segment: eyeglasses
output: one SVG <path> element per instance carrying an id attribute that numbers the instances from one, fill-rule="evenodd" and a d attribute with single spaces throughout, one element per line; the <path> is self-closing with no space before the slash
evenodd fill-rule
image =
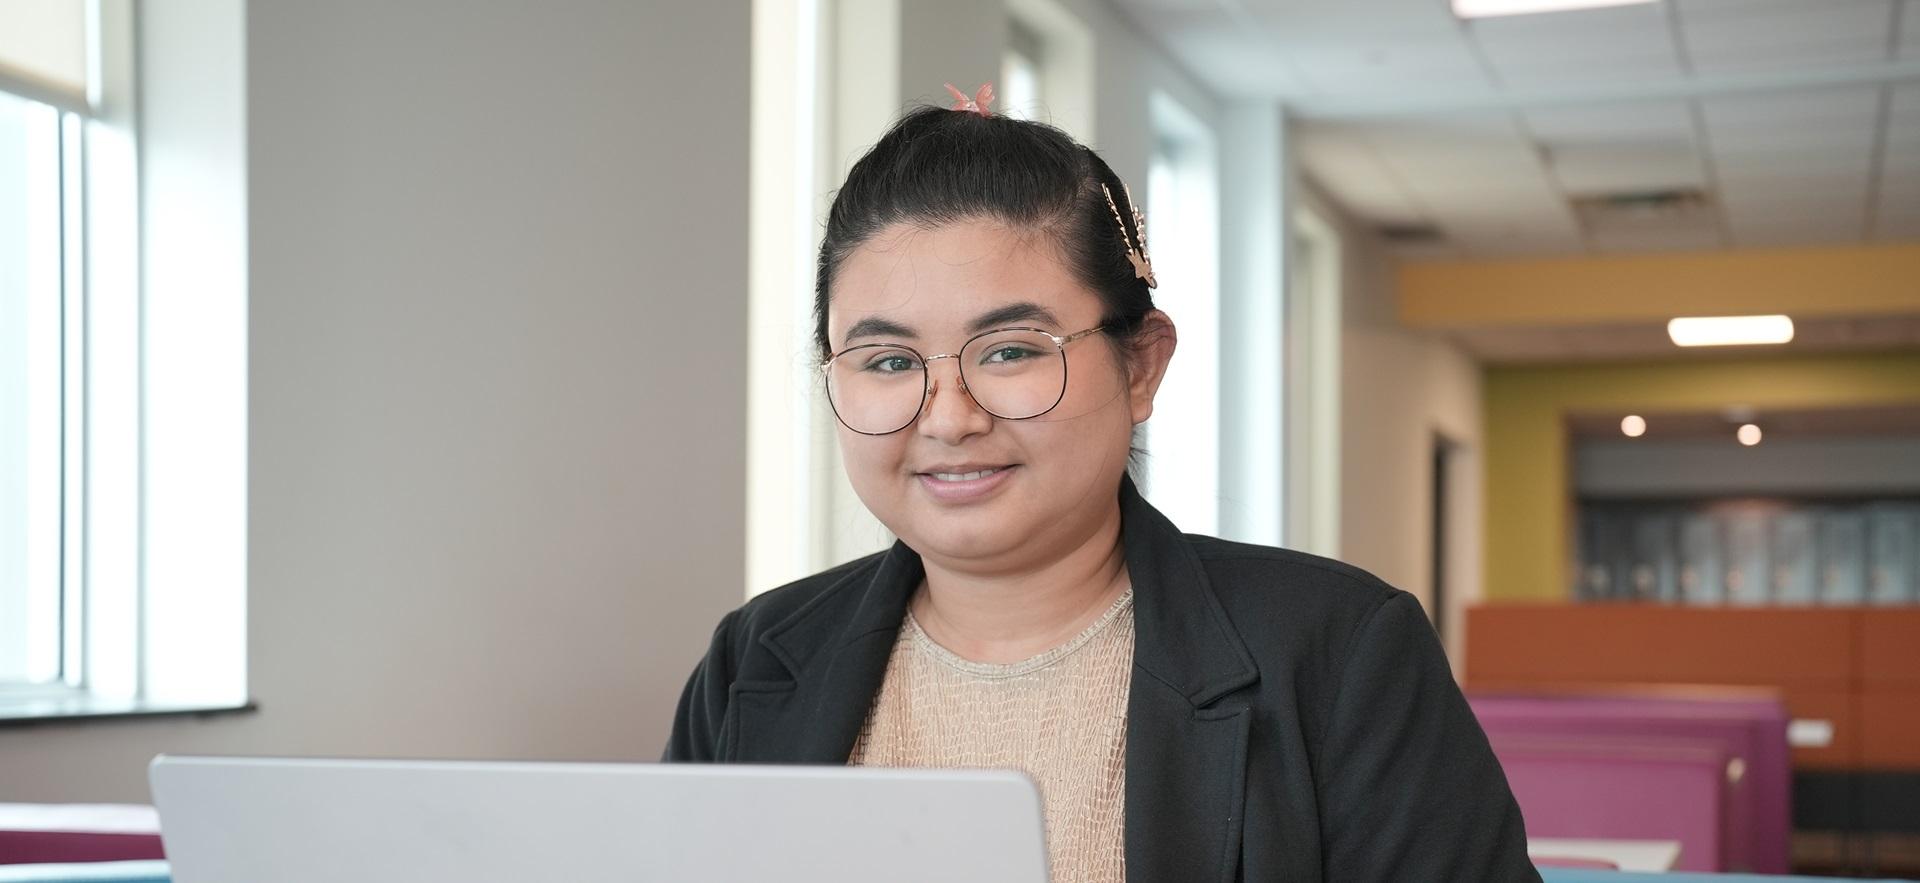
<path id="1" fill-rule="evenodd" d="M 886 435 L 905 429 L 919 416 L 932 392 L 928 364 L 939 359 L 957 358 L 960 389 L 986 412 L 1001 419 L 1022 420 L 1041 416 L 1060 404 L 1066 390 L 1067 344 L 1107 329 L 1102 325 L 1062 337 L 1037 328 L 1015 327 L 986 331 L 968 340 L 958 353 L 926 356 L 903 344 L 879 343 L 856 345 L 831 356 L 822 366 L 831 407 L 839 420 L 851 431 L 866 435 Z"/>

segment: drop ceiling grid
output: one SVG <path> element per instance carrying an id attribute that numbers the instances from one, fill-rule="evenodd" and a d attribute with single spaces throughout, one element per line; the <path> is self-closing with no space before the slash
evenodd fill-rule
<path id="1" fill-rule="evenodd" d="M 1458 21 L 1443 0 L 1220 0 L 1196 10 L 1191 0 L 1120 0 L 1216 83 L 1222 66 L 1262 72 L 1235 77 L 1242 93 L 1332 99 L 1328 107 L 1360 106 L 1385 94 L 1433 95 L 1454 103 L 1510 90 L 1603 89 L 1582 103 L 1478 112 L 1304 121 L 1303 135 L 1333 125 L 1338 131 L 1301 155 L 1302 165 L 1334 199 L 1373 223 L 1434 223 L 1472 254 L 1531 253 L 1550 248 L 1594 252 L 1920 237 L 1920 82 L 1891 89 L 1876 85 L 1784 89 L 1761 84 L 1817 81 L 1847 67 L 1920 57 L 1920 0 L 1679 0 L 1561 14 Z M 1700 186 L 1713 196 L 1714 229 L 1667 233 L 1581 230 L 1566 200 L 1572 195 Z M 1671 84 L 1697 74 L 1737 87 L 1745 77 L 1769 91 L 1672 98 Z M 1460 117 L 1502 118 L 1497 124 L 1460 122 Z M 1640 80 L 1649 81 L 1646 101 L 1633 98 Z"/>
<path id="2" fill-rule="evenodd" d="M 1421 225 L 1439 227 L 1437 216 L 1400 173 L 1379 154 L 1362 125 L 1343 125 L 1335 124 L 1308 133 L 1303 139 L 1306 144 L 1303 159 L 1309 173 L 1319 177 L 1312 164 L 1316 155 L 1325 151 L 1344 150 L 1378 170 L 1388 189 L 1397 196 Z M 1459 257 L 1457 246 L 1450 242 L 1420 244 L 1416 247 L 1429 257 Z M 1323 187 L 1329 184 L 1324 177 L 1318 181 Z M 1343 197 L 1339 190 L 1332 190 L 1337 199 Z M 1366 218 L 1377 223 L 1382 219 L 1375 217 Z"/>
<path id="3" fill-rule="evenodd" d="M 1441 125 L 1417 125 L 1419 137 L 1412 137 L 1407 121 L 1392 120 L 1348 126 L 1423 208 L 1425 215 L 1468 255 L 1578 251 L 1584 246 L 1565 200 L 1539 163 L 1536 149 L 1511 113 L 1456 114 Z"/>

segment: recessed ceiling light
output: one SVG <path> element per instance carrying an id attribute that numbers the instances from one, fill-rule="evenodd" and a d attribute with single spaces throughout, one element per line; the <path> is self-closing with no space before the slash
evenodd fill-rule
<path id="1" fill-rule="evenodd" d="M 1631 438 L 1641 437 L 1646 431 L 1647 423 L 1643 417 L 1636 415 L 1629 415 L 1621 420 L 1621 430 L 1624 435 Z"/>
<path id="2" fill-rule="evenodd" d="M 1463 18 L 1474 18 L 1551 12 L 1652 3 L 1658 0 L 1452 0 L 1452 7 L 1456 16 Z"/>
<path id="3" fill-rule="evenodd" d="M 1678 346 L 1747 345 L 1755 344 L 1781 344 L 1791 341 L 1794 336 L 1794 327 L 1791 319 L 1784 315 L 1674 318 L 1668 324 L 1669 338 Z"/>
<path id="4" fill-rule="evenodd" d="M 1762 439 L 1762 429 L 1754 423 L 1747 423 L 1739 427 L 1736 434 L 1737 440 L 1743 445 L 1751 447 L 1759 444 Z"/>

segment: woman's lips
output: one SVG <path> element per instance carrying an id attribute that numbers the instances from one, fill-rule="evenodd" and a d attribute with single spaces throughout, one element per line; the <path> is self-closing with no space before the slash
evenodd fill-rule
<path id="1" fill-rule="evenodd" d="M 976 500 L 994 492 L 1006 483 L 1017 469 L 1018 465 L 999 467 L 990 473 L 973 478 L 965 478 L 955 481 L 943 480 L 927 473 L 916 474 L 916 478 L 932 497 L 943 502 L 966 502 Z"/>

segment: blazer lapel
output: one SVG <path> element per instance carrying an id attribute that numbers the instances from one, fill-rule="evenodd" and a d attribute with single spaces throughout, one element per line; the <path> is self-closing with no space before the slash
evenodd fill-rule
<path id="1" fill-rule="evenodd" d="M 881 682 L 909 600 L 923 573 L 918 557 L 899 541 L 871 569 L 863 568 L 763 634 L 759 642 L 776 665 L 762 665 L 762 672 L 743 671 L 733 686 L 729 712 L 733 717 L 731 750 L 725 760 L 750 763 L 845 764 Z"/>
<path id="2" fill-rule="evenodd" d="M 1130 480 L 1122 480 L 1123 542 L 1135 599 L 1135 669 L 1128 710 L 1126 849 L 1130 881 L 1231 881 L 1237 877 L 1241 847 L 1248 742 L 1252 715 L 1247 705 L 1227 697 L 1259 680 L 1256 667 L 1208 584 L 1203 567 L 1183 535 L 1141 497 Z"/>
<path id="3" fill-rule="evenodd" d="M 1195 709 L 1187 699 L 1160 682 L 1135 680 L 1129 706 L 1125 835 L 1129 881 L 1231 881 L 1236 879 L 1242 836 L 1246 756 L 1251 713 L 1246 706 Z"/>

